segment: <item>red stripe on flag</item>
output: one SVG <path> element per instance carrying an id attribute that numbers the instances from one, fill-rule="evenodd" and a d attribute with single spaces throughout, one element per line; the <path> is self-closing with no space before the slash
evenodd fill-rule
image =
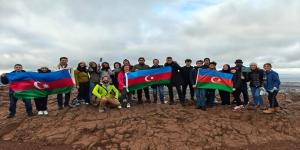
<path id="1" fill-rule="evenodd" d="M 65 78 L 63 79 L 50 82 L 40 82 L 39 85 L 47 84 L 50 87 L 45 89 L 46 90 L 51 90 L 55 89 L 68 87 L 73 86 L 74 86 L 74 84 L 71 78 Z M 30 90 L 36 88 L 34 85 L 35 81 L 33 80 L 26 80 L 22 81 L 12 82 L 9 84 L 11 90 L 16 91 Z"/>
<path id="2" fill-rule="evenodd" d="M 199 75 L 197 79 L 197 82 L 206 82 L 210 83 L 223 84 L 230 87 L 233 87 L 233 83 L 232 80 L 230 80 L 223 78 L 215 76 L 205 76 Z"/>
<path id="3" fill-rule="evenodd" d="M 128 80 L 128 86 L 133 86 L 131 85 L 139 84 L 147 82 L 153 82 L 162 80 L 166 80 L 171 79 L 171 72 L 166 72 L 168 73 L 157 74 L 153 75 L 145 76 L 134 78 Z M 153 79 L 150 78 L 154 77 L 153 78 Z M 148 80 L 150 81 L 145 81 Z"/>

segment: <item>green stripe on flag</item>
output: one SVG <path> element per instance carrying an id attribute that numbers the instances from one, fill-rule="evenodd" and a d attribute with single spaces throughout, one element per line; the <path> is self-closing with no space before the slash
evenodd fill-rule
<path id="1" fill-rule="evenodd" d="M 224 85 L 224 84 L 209 83 L 207 82 L 198 82 L 196 87 L 198 88 L 211 89 L 216 89 L 225 91 L 230 92 L 234 91 L 232 89 L 232 87 Z"/>
<path id="2" fill-rule="evenodd" d="M 62 88 L 56 89 L 49 91 L 42 90 L 36 89 L 26 90 L 22 91 L 18 91 L 14 92 L 14 96 L 20 99 L 30 99 L 34 98 L 45 97 L 49 95 L 54 94 L 68 93 L 74 88 L 72 87 L 65 87 L 67 88 Z"/>
<path id="3" fill-rule="evenodd" d="M 152 85 L 163 85 L 170 84 L 170 80 L 169 79 L 167 80 L 161 80 L 153 82 L 145 82 L 140 84 L 136 84 L 128 87 L 128 90 L 131 91 L 142 89 L 146 87 L 148 87 Z"/>

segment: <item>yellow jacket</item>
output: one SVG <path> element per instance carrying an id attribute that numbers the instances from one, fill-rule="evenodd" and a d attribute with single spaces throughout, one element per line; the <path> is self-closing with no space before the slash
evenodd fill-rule
<path id="1" fill-rule="evenodd" d="M 100 99 L 104 97 L 115 97 L 113 98 L 118 99 L 120 95 L 119 91 L 118 91 L 114 85 L 109 85 L 107 89 L 106 89 L 104 85 L 101 85 L 97 84 L 94 88 L 92 92 L 94 96 L 95 95 L 98 99 Z"/>

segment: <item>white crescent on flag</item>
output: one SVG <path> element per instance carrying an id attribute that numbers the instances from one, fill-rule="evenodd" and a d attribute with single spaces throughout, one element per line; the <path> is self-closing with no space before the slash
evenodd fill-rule
<path id="1" fill-rule="evenodd" d="M 212 77 L 211 80 L 212 83 L 221 83 L 223 81 L 218 77 Z"/>
<path id="2" fill-rule="evenodd" d="M 34 87 L 40 90 L 48 89 L 49 87 L 49 85 L 45 83 L 42 83 L 38 81 L 35 81 L 34 83 Z"/>
<path id="3" fill-rule="evenodd" d="M 152 76 L 146 76 L 145 79 L 146 82 L 149 82 L 155 78 Z M 150 79 L 149 80 L 149 78 L 150 78 Z"/>

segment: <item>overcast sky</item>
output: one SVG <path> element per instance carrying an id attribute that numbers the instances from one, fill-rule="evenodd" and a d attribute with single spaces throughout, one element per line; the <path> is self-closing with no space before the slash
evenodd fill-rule
<path id="1" fill-rule="evenodd" d="M 276 68 L 298 68 L 300 64 L 300 0 L 295 0 L 0 0 L 0 70 L 10 69 L 16 63 L 22 63 L 25 68 L 32 69 L 45 65 L 52 67 L 57 65 L 59 56 L 66 56 L 70 58 L 70 62 L 74 65 L 81 61 L 98 61 L 100 57 L 109 62 L 120 61 L 127 57 L 133 64 L 137 62 L 138 56 L 145 56 L 149 65 L 154 57 L 164 61 L 166 56 L 172 56 L 179 62 L 183 62 L 187 57 L 196 60 L 208 57 L 218 62 L 218 67 L 225 63 L 232 64 L 236 58 L 242 58 L 245 63 L 256 62 L 261 65 L 266 62 L 272 62 Z"/>

